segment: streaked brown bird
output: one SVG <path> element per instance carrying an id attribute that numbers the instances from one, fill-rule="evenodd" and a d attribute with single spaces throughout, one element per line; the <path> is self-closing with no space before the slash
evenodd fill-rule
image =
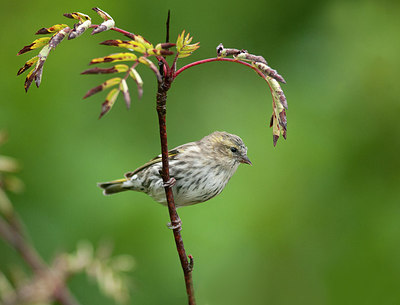
<path id="1" fill-rule="evenodd" d="M 198 141 L 181 145 L 169 151 L 169 160 L 170 174 L 174 183 L 172 187 L 175 203 L 177 207 L 186 206 L 206 201 L 221 193 L 224 188 L 237 169 L 240 163 L 252 164 L 247 156 L 247 148 L 240 137 L 226 132 L 220 132 L 216 131 Z M 125 174 L 125 178 L 113 181 L 97 184 L 103 191 L 104 195 L 108 195 L 128 190 L 136 191 L 145 193 L 161 204 L 167 205 L 163 181 L 160 173 L 162 169 L 161 154 L 142 166 L 133 171 Z"/>

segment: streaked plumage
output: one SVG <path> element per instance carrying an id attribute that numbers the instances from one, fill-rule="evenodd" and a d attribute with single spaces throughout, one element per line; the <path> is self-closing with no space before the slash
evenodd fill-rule
<path id="1" fill-rule="evenodd" d="M 247 156 L 247 149 L 241 138 L 235 135 L 224 132 L 215 132 L 198 141 L 189 143 L 177 147 L 169 151 L 169 160 L 170 174 L 176 181 L 172 188 L 176 206 L 185 206 L 207 201 L 220 193 L 224 188 L 241 163 L 252 164 Z M 129 190 L 137 191 L 146 193 L 159 203 L 166 204 L 165 192 L 162 178 L 160 174 L 162 167 L 160 155 L 134 171 L 126 173 L 124 179 L 98 184 L 102 188 L 105 195 L 113 194 L 119 192 Z"/>

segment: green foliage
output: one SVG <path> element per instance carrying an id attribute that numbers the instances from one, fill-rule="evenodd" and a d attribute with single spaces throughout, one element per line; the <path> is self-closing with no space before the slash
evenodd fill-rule
<path id="1" fill-rule="evenodd" d="M 194 37 L 190 37 L 190 33 L 188 33 L 185 38 L 185 30 L 183 30 L 183 32 L 179 35 L 178 36 L 176 44 L 177 54 L 178 52 L 178 58 L 184 58 L 189 56 L 200 47 L 198 42 L 194 44 L 190 44 L 193 38 Z"/>
<path id="2" fill-rule="evenodd" d="M 86 98 L 96 93 L 118 84 L 118 89 L 115 88 L 110 91 L 105 101 L 102 105 L 101 117 L 111 110 L 121 90 L 128 108 L 130 107 L 131 101 L 126 79 L 131 76 L 137 85 L 139 98 L 143 95 L 143 82 L 140 76 L 136 70 L 136 66 L 141 63 L 149 67 L 156 75 L 159 82 L 161 82 L 161 76 L 157 68 L 153 62 L 148 59 L 149 56 L 165 56 L 175 54 L 167 49 L 175 45 L 168 43 L 159 43 L 155 47 L 142 36 L 124 32 L 132 40 L 108 40 L 100 43 L 104 45 L 126 48 L 130 51 L 138 52 L 143 55 L 139 57 L 133 53 L 118 53 L 99 58 L 93 59 L 89 64 L 107 63 L 133 61 L 134 63 L 130 68 L 126 65 L 119 65 L 109 68 L 97 68 L 86 70 L 81 74 L 96 74 L 125 73 L 124 78 L 113 78 L 94 88 L 88 91 L 84 98 Z M 46 37 L 37 39 L 32 43 L 22 48 L 17 55 L 20 55 L 35 49 L 42 47 L 42 49 L 37 56 L 27 61 L 23 67 L 19 69 L 17 76 L 26 71 L 36 63 L 36 66 L 30 70 L 25 82 L 25 89 L 27 92 L 31 84 L 35 79 L 36 87 L 40 86 L 43 70 L 43 66 L 50 52 L 54 48 L 68 35 L 68 39 L 73 39 L 79 37 L 92 25 L 90 16 L 79 12 L 63 14 L 64 16 L 79 21 L 71 28 L 64 24 L 57 24 L 51 27 L 39 29 L 35 34 L 46 34 L 55 33 L 50 37 Z M 115 25 L 113 18 L 107 13 L 98 8 L 93 8 L 104 21 L 101 25 L 96 25 L 92 33 L 95 34 L 108 30 L 113 29 Z M 189 45 L 181 52 L 188 52 Z"/>
<path id="3" fill-rule="evenodd" d="M 124 64 L 106 68 L 94 68 L 83 71 L 82 74 L 102 74 L 125 73 L 124 77 L 113 78 L 89 90 L 83 98 L 86 98 L 118 84 L 118 88 L 111 89 L 102 105 L 102 109 L 99 118 L 101 118 L 112 109 L 121 90 L 128 109 L 131 105 L 131 99 L 128 85 L 126 81 L 130 75 L 137 85 L 139 100 L 143 93 L 143 81 L 136 69 L 139 64 L 143 64 L 151 69 L 156 76 L 159 84 L 163 81 L 161 73 L 168 74 L 172 81 L 176 76 L 176 66 L 178 59 L 188 57 L 199 48 L 199 42 L 191 44 L 193 38 L 183 30 L 178 36 L 176 43 L 159 43 L 155 46 L 143 37 L 114 27 L 115 23 L 111 16 L 98 8 L 93 8 L 104 21 L 101 25 L 91 25 L 91 19 L 88 15 L 77 12 L 64 15 L 65 17 L 78 20 L 72 30 L 66 24 L 58 24 L 48 28 L 42 28 L 35 34 L 42 34 L 55 33 L 52 38 L 47 37 L 36 40 L 19 51 L 18 55 L 43 46 L 42 50 L 38 56 L 27 61 L 17 74 L 21 74 L 36 63 L 36 67 L 29 72 L 25 82 L 25 88 L 27 92 L 34 79 L 37 87 L 40 86 L 44 63 L 49 53 L 53 49 L 68 35 L 68 39 L 72 39 L 82 35 L 90 26 L 94 27 L 93 34 L 112 29 L 125 35 L 131 40 L 116 39 L 103 41 L 102 45 L 111 46 L 128 49 L 130 52 L 116 53 L 90 60 L 90 65 L 95 64 L 121 62 L 134 62 L 131 67 Z M 276 81 L 285 83 L 283 77 L 267 65 L 267 61 L 263 57 L 250 54 L 245 50 L 227 49 L 221 44 L 217 48 L 217 53 L 219 58 L 232 55 L 238 63 L 250 62 L 253 69 L 266 80 L 271 91 L 273 111 L 270 122 L 270 127 L 273 127 L 273 141 L 274 147 L 281 134 L 286 140 L 287 124 L 286 114 L 287 104 L 286 98 L 280 86 Z M 165 57 L 175 53 L 169 49 L 175 45 L 177 51 L 172 66 L 168 66 Z M 163 68 L 159 69 L 149 58 L 155 56 L 158 62 L 163 64 Z M 141 53 L 140 57 L 131 52 Z M 203 63 L 200 60 L 197 64 Z"/>
<path id="4" fill-rule="evenodd" d="M 65 24 L 57 24 L 48 28 L 42 28 L 37 31 L 35 35 L 44 34 L 50 34 L 54 33 L 51 37 L 37 38 L 35 41 L 28 45 L 23 47 L 16 55 L 20 55 L 38 48 L 42 48 L 42 49 L 37 56 L 27 61 L 23 67 L 19 69 L 17 75 L 19 75 L 26 71 L 36 63 L 36 66 L 30 70 L 24 84 L 26 93 L 34 79 L 37 87 L 40 87 L 44 64 L 51 50 L 56 48 L 64 39 L 68 34 L 68 39 L 73 39 L 82 35 L 85 31 L 91 27 L 91 19 L 88 15 L 77 12 L 64 14 L 65 17 L 79 21 L 72 28 Z M 91 33 L 94 34 L 111 29 L 114 25 L 112 18 L 109 15 L 98 8 L 93 8 L 105 21 Z"/>

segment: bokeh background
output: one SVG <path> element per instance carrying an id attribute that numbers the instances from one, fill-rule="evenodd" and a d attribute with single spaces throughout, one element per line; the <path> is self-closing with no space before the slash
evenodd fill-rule
<path id="1" fill-rule="evenodd" d="M 27 95 L 23 88 L 24 76 L 16 77 L 16 72 L 31 55 L 15 56 L 18 50 L 35 39 L 34 32 L 41 27 L 69 21 L 61 15 L 66 12 L 79 11 L 89 14 L 98 21 L 91 7 L 98 6 L 112 15 L 120 27 L 142 35 L 156 43 L 164 40 L 167 9 L 172 11 L 171 36 L 175 38 L 182 29 L 189 31 L 202 46 L 192 57 L 180 61 L 179 66 L 194 60 L 215 56 L 215 47 L 222 41 L 226 47 L 244 48 L 263 57 L 288 80 L 283 88 L 288 100 L 288 140 L 279 139 L 276 149 L 272 144 L 272 130 L 267 126 L 271 113 L 271 97 L 266 84 L 250 69 L 230 63 L 212 63 L 190 69 L 179 76 L 169 93 L 167 122 L 170 147 L 198 139 L 216 130 L 224 130 L 240 135 L 248 146 L 253 166 L 241 166 L 222 194 L 207 203 L 179 210 L 183 223 L 183 236 L 188 253 L 195 256 L 194 282 L 198 304 L 400 304 L 400 260 L 400 141 L 398 72 L 400 68 L 400 3 L 396 1 L 204 1 L 61 1 L 5 1 L 2 5 L 2 60 L 0 114 L 0 128 L 8 131 L 10 139 L 0 153 L 20 159 L 23 168 L 19 175 L 26 185 L 25 193 L 11 198 L 39 252 L 49 261 L 58 251 L 73 251 L 78 241 L 85 239 L 95 244 L 102 239 L 113 240 L 116 254 L 130 254 L 135 258 L 130 304 L 186 304 L 184 282 L 171 231 L 166 228 L 168 211 L 142 194 L 129 192 L 110 197 L 103 197 L 95 182 L 118 178 L 160 152 L 155 107 L 155 79 L 151 72 L 141 69 L 144 85 L 144 97 L 140 102 L 134 95 L 132 109 L 127 111 L 121 96 L 111 112 L 101 120 L 97 120 L 104 94 L 81 100 L 87 90 L 103 81 L 105 76 L 80 76 L 91 58 L 104 56 L 117 50 L 97 44 L 105 39 L 120 38 L 118 33 L 105 33 L 93 36 L 87 34 L 73 41 L 65 41 L 51 54 L 45 66 L 42 84 L 39 90 L 32 86 Z M 75 276 L 68 283 L 81 304 L 113 304 L 84 276 Z M 0 240 L 0 269 L 24 264 L 9 246 Z"/>

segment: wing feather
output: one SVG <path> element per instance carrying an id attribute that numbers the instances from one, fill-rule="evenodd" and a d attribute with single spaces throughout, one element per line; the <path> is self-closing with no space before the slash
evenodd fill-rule
<path id="1" fill-rule="evenodd" d="M 131 172 L 127 172 L 124 176 L 128 179 L 132 177 L 134 175 L 145 169 L 154 164 L 158 163 L 162 161 L 161 154 L 160 154 L 143 165 Z M 181 153 L 184 149 L 185 148 L 182 148 L 183 145 L 169 151 L 168 153 L 168 157 L 170 161 L 172 159 L 176 156 Z"/>

